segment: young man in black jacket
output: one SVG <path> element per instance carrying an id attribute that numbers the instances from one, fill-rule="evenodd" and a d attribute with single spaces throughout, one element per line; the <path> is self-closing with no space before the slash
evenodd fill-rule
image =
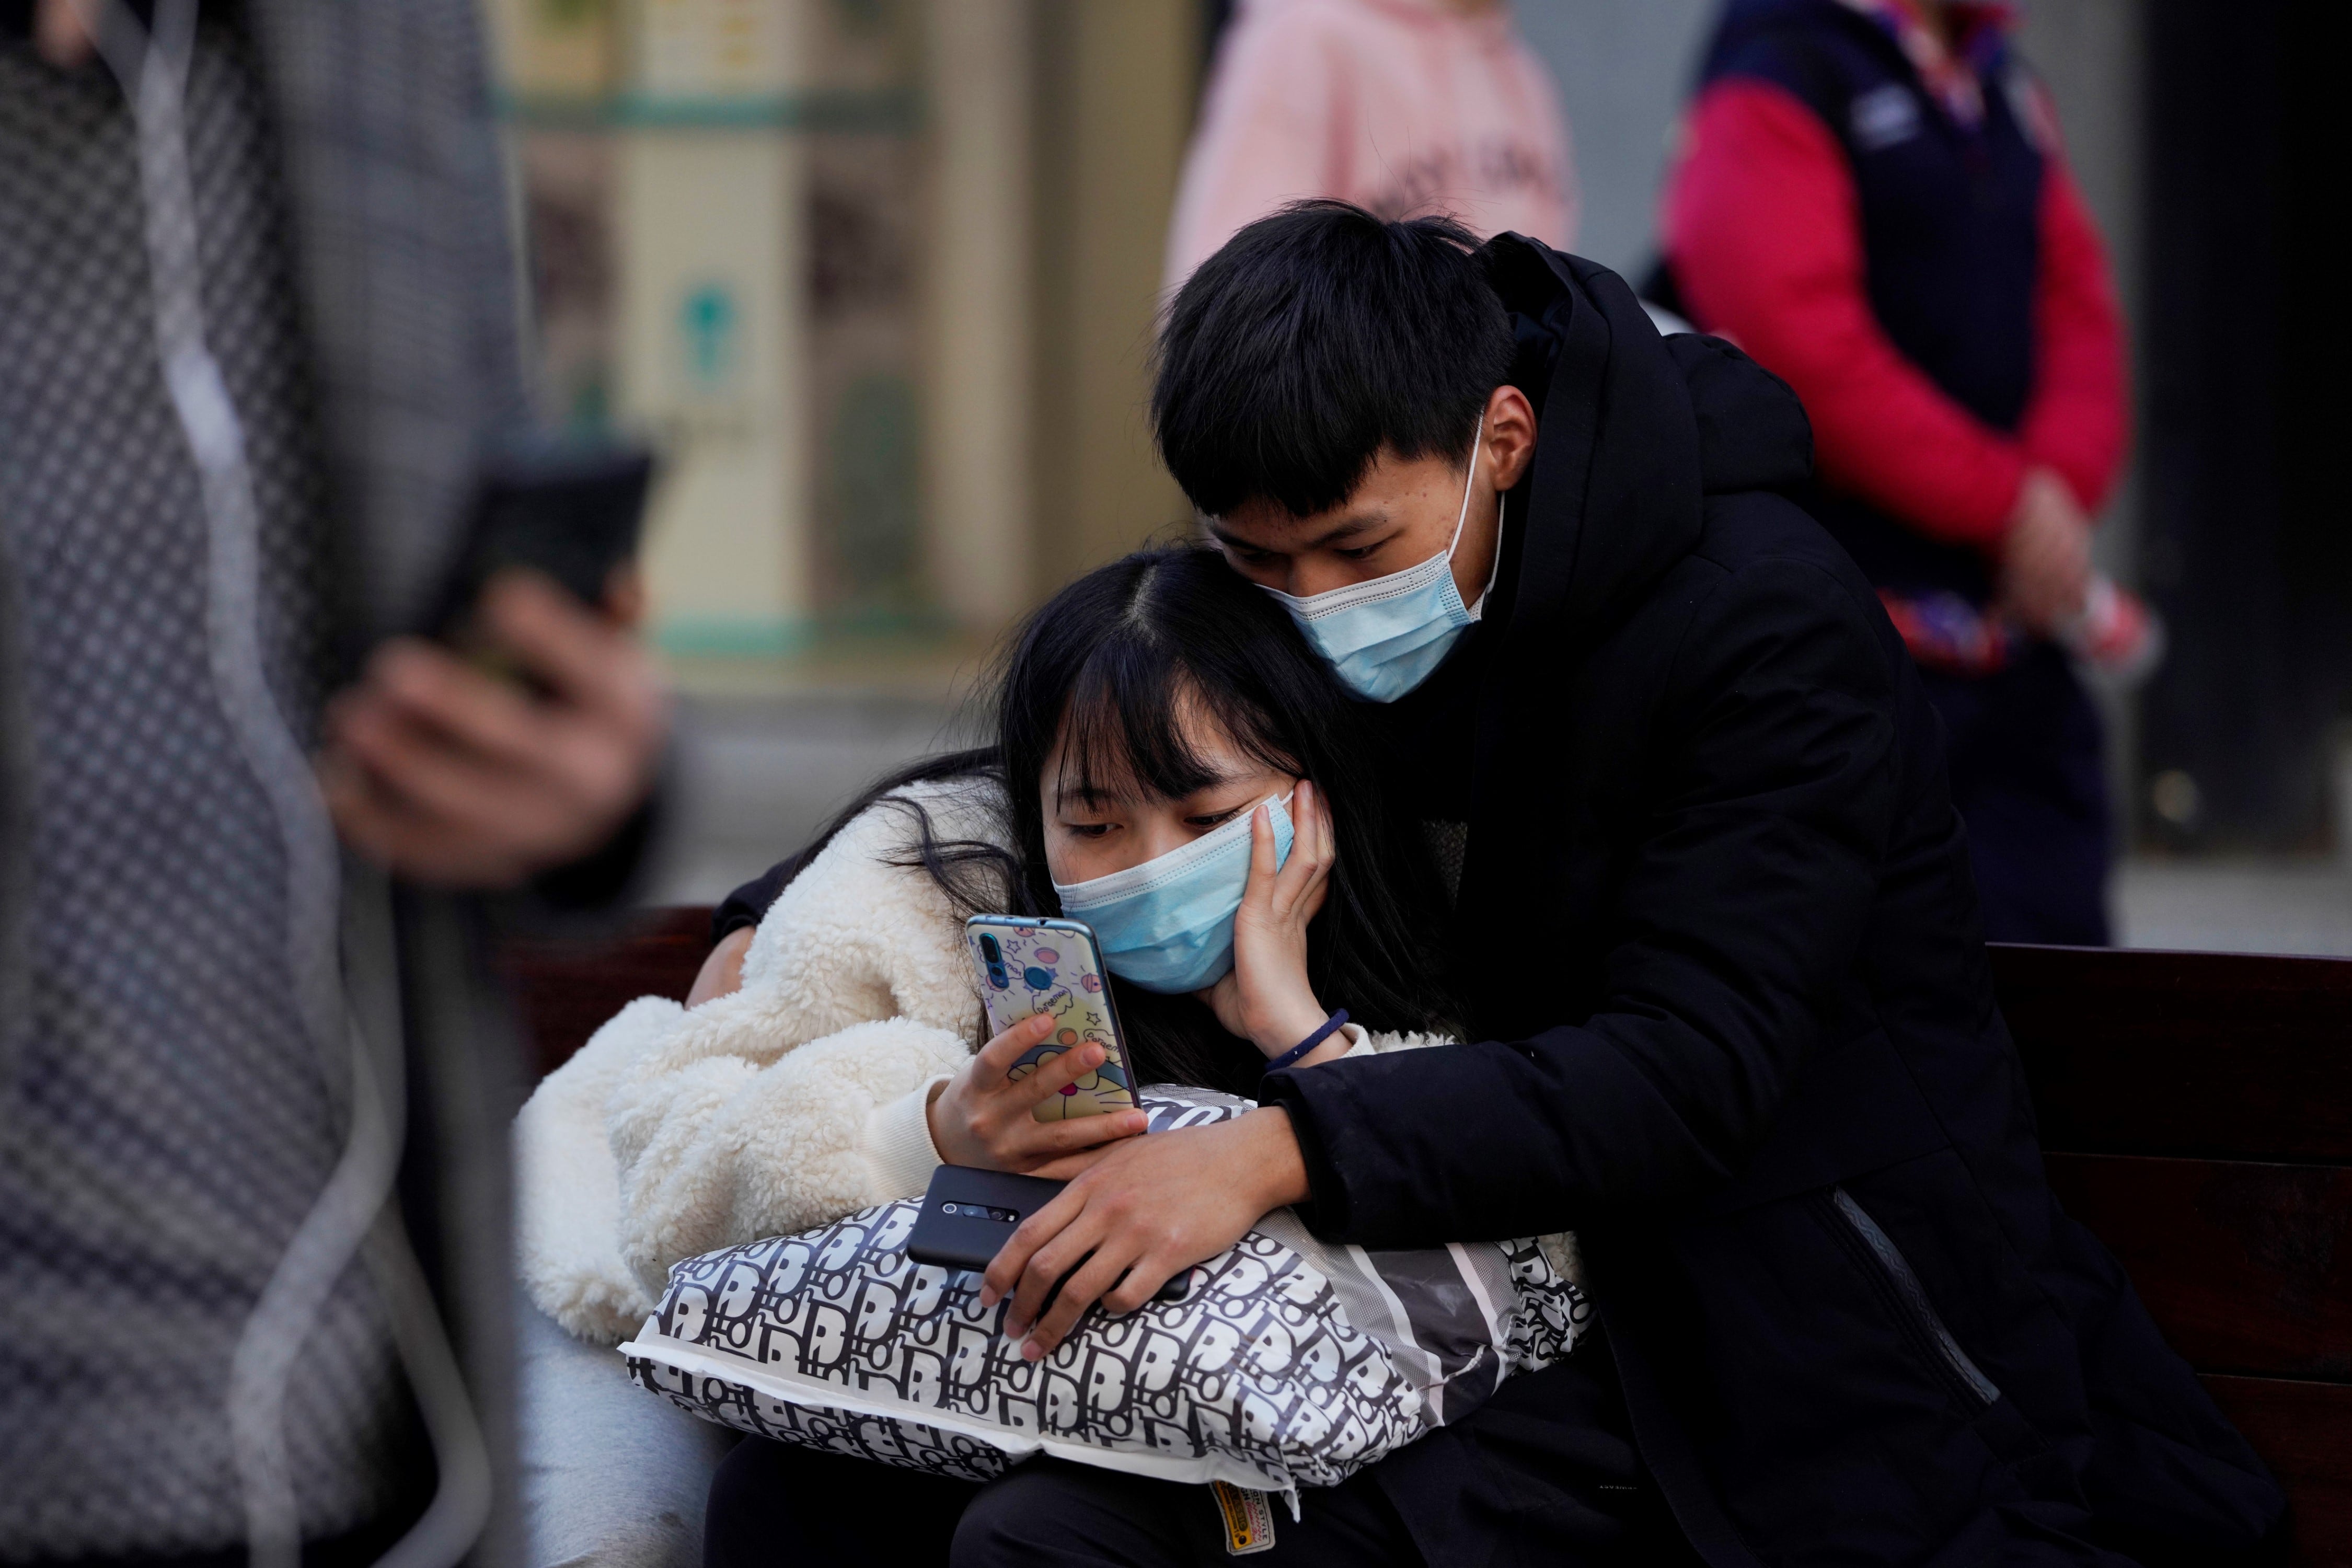
<path id="1" fill-rule="evenodd" d="M 2256 1547 L 2280 1515 L 2277 1488 L 2157 1332 L 2118 1267 L 2046 1189 L 2021 1070 L 1992 995 L 1938 722 L 1871 585 L 1809 516 L 1780 494 L 1810 471 L 1810 430 L 1792 394 L 1720 341 L 1659 336 L 1615 275 L 1529 242 L 1313 203 L 1251 226 L 1196 272 L 1171 307 L 1154 405 L 1162 452 L 1238 571 L 1279 594 L 1358 692 L 1389 706 L 1402 784 L 1459 864 L 1450 949 L 1474 1043 L 1270 1073 L 1258 1113 L 1118 1147 L 1014 1238 L 988 1277 L 1048 1348 L 1095 1296 L 1123 1310 L 1284 1203 L 1327 1237 L 1385 1247 L 1575 1229 L 1607 1345 L 1504 1385 L 1487 1405 L 1277 1521 L 1277 1553 L 1370 1562 L 1622 1562 L 2127 1564 L 2223 1561 Z M 1181 1541 L 1116 1522 L 1157 1510 L 1148 1481 L 1051 1469 L 989 1489 L 964 1518 L 958 1561 L 1188 1561 Z M 1046 1289 L 1090 1251 L 1096 1258 L 1039 1318 Z"/>

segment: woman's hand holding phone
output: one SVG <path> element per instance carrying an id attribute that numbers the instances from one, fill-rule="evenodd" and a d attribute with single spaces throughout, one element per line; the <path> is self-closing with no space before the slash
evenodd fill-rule
<path id="1" fill-rule="evenodd" d="M 1103 1046 L 1088 1041 L 1053 1056 L 1018 1080 L 1009 1076 L 1021 1056 L 1047 1038 L 1055 1020 L 1043 1013 L 1008 1027 L 987 1043 L 931 1102 L 927 1113 L 933 1146 L 945 1163 L 1061 1180 L 1076 1176 L 1101 1158 L 1109 1144 L 1144 1131 L 1148 1118 L 1139 1110 L 1047 1121 L 1034 1120 L 1035 1108 L 1104 1062 Z"/>
<path id="2" fill-rule="evenodd" d="M 1336 850 L 1329 810 L 1313 784 L 1301 780 L 1293 794 L 1294 840 L 1288 858 L 1277 869 L 1274 831 L 1268 808 L 1259 805 L 1252 817 L 1252 865 L 1234 925 L 1234 968 L 1200 994 L 1229 1033 L 1251 1040 L 1266 1058 L 1279 1057 L 1324 1024 L 1329 1014 L 1316 998 L 1307 970 L 1307 929 L 1326 900 Z M 1348 1047 L 1336 1036 L 1300 1066 L 1342 1053 Z"/>

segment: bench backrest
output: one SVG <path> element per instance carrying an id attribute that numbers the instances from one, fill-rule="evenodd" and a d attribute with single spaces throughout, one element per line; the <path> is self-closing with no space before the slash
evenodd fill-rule
<path id="1" fill-rule="evenodd" d="M 2118 1257 L 2172 1345 L 2200 1371 L 2215 1399 L 2279 1476 L 2291 1496 L 2295 1563 L 2352 1565 L 2352 961 L 1994 946 L 1995 988 L 2031 1077 L 2051 1182 L 2064 1205 Z"/>
<path id="2" fill-rule="evenodd" d="M 2069 1212 L 2100 1237 L 2126 1267 L 2154 1318 L 2290 1491 L 2296 1564 L 2352 1566 L 2352 961 L 1994 946 L 1996 989 L 2031 1076 L 2052 1183 Z M 512 943 L 502 954 L 541 1074 L 558 1065 L 627 1001 L 646 994 L 684 998 L 709 947 L 707 910 L 652 911 L 622 938 L 598 942 Z"/>

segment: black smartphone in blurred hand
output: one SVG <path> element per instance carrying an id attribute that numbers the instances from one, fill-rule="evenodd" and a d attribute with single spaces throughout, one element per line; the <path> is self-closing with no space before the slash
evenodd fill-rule
<path id="1" fill-rule="evenodd" d="M 551 578 L 590 608 L 603 613 L 613 574 L 636 555 L 654 464 L 647 451 L 621 446 L 549 442 L 507 447 L 483 467 L 468 512 L 461 542 L 423 630 L 468 655 L 483 652 L 473 621 L 479 597 L 491 577 L 509 567 L 529 567 Z"/>

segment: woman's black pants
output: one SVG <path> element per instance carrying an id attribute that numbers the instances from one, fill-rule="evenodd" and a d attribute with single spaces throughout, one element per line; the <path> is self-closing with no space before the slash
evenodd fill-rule
<path id="1" fill-rule="evenodd" d="M 1607 1347 L 1593 1342 L 1559 1365 L 1509 1380 L 1469 1419 L 1430 1435 L 1337 1487 L 1304 1489 L 1298 1521 L 1278 1495 L 1267 1498 L 1275 1543 L 1251 1563 L 1411 1568 L 1432 1559 L 1582 1568 L 1668 1568 L 1695 1562 L 1636 1456 Z M 1161 1481 L 1057 1460 L 1032 1459 L 984 1486 L 749 1437 L 723 1460 L 710 1491 L 705 1531 L 705 1568 L 854 1568 L 887 1563 L 919 1568 L 1075 1568 L 1077 1564 L 1181 1568 L 1229 1561 L 1223 1511 L 1209 1487 Z M 1433 1537 L 1425 1552 L 1415 1529 Z M 1391 1493 L 1413 1511 L 1409 1521 Z"/>
<path id="2" fill-rule="evenodd" d="M 919 1568 L 1073 1568 L 1079 1564 L 1205 1564 L 1228 1561 L 1223 1521 L 1209 1487 L 1162 1481 L 1050 1459 L 1034 1459 L 984 1486 L 749 1437 L 724 1460 L 712 1484 L 705 1533 L 705 1568 L 857 1568 L 898 1563 Z M 1382 1568 L 1422 1562 L 1395 1511 L 1367 1474 L 1305 1495 L 1304 1520 L 1294 1523 L 1281 1498 L 1270 1497 L 1276 1546 L 1256 1562 Z"/>

